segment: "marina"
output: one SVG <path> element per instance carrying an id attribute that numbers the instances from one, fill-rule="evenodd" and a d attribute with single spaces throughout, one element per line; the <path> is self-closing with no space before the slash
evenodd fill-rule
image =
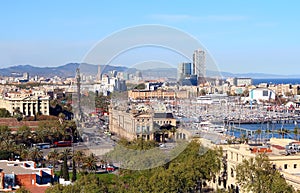
<path id="1" fill-rule="evenodd" d="M 181 124 L 181 126 L 190 131 L 196 136 L 201 132 L 208 133 L 211 135 L 221 136 L 226 139 L 234 139 L 238 140 L 242 138 L 251 141 L 266 141 L 272 138 L 279 138 L 298 139 L 299 132 L 298 125 L 300 122 L 300 116 L 297 109 L 286 106 L 282 106 L 266 104 L 254 104 L 256 105 L 242 104 L 236 97 L 229 97 L 220 96 L 216 97 L 201 97 L 201 104 L 198 99 L 194 100 L 180 101 L 175 103 L 179 106 L 172 106 L 170 110 L 175 109 L 175 115 Z M 215 100 L 213 102 L 209 100 Z"/>

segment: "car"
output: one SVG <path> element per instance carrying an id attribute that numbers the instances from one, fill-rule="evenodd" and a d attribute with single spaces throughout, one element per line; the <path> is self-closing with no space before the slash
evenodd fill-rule
<path id="1" fill-rule="evenodd" d="M 160 143 L 159 146 L 161 148 L 166 148 L 166 145 L 164 143 Z"/>
<path id="2" fill-rule="evenodd" d="M 115 167 L 110 165 L 107 165 L 106 168 L 105 168 L 107 172 L 111 172 L 115 171 Z"/>

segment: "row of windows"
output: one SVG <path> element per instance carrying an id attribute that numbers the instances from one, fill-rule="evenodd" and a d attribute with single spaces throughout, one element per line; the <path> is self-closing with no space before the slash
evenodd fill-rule
<path id="1" fill-rule="evenodd" d="M 239 155 L 240 154 L 236 153 L 236 161 L 239 161 Z M 232 151 L 231 153 L 231 160 L 235 159 L 234 158 L 234 155 Z M 288 169 L 288 164 L 284 164 L 283 168 L 286 169 Z M 293 164 L 293 168 L 296 169 L 297 169 L 297 164 Z M 274 163 L 273 168 L 276 169 L 276 165 Z M 241 160 L 245 159 L 244 158 L 244 157 L 243 155 Z M 279 170 L 283 169 L 281 167 L 280 166 Z"/>
<path id="2" fill-rule="evenodd" d="M 138 133 L 143 132 L 149 132 L 150 130 L 150 126 L 137 126 L 136 129 L 137 134 Z"/>
<path id="3" fill-rule="evenodd" d="M 288 164 L 284 164 L 284 169 L 288 169 Z M 293 168 L 296 169 L 297 169 L 297 164 L 293 164 Z M 275 164 L 273 165 L 273 169 L 277 169 Z M 280 170 L 283 168 L 279 167 L 278 169 Z"/>
<path id="4" fill-rule="evenodd" d="M 23 107 L 23 111 L 24 110 L 28 109 L 25 107 Z M 45 110 L 49 108 L 45 106 L 44 108 Z M 20 111 L 20 107 L 15 107 L 17 108 L 15 109 L 19 109 Z M 14 107 L 11 108 L 14 109 L 16 108 Z M 30 109 L 32 108 L 30 107 L 28 108 Z M 34 108 L 35 108 L 35 107 L 34 106 Z"/>
<path id="5" fill-rule="evenodd" d="M 236 161 L 239 161 L 239 155 L 240 154 L 236 153 Z M 231 159 L 233 160 L 234 159 L 233 154 L 233 152 L 231 152 Z M 244 158 L 244 157 L 243 155 L 241 160 L 245 159 Z"/>
<path id="6" fill-rule="evenodd" d="M 171 121 L 154 121 L 158 124 L 171 124 L 173 122 Z"/>
<path id="7" fill-rule="evenodd" d="M 137 122 L 141 122 L 139 121 L 144 122 L 146 120 L 144 119 L 140 119 L 142 120 L 138 119 L 137 118 Z M 147 121 L 150 121 L 150 119 L 147 119 Z"/>

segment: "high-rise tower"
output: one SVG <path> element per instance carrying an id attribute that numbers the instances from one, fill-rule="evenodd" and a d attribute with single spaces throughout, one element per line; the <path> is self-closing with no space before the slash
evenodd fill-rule
<path id="1" fill-rule="evenodd" d="M 195 50 L 193 54 L 193 73 L 195 76 L 196 74 L 198 78 L 205 77 L 206 75 L 206 64 L 205 51 L 204 51 L 200 49 L 196 50 Z"/>
<path id="2" fill-rule="evenodd" d="M 185 78 L 190 76 L 192 71 L 191 67 L 191 63 L 183 62 L 184 63 L 180 63 L 178 66 L 178 80 L 181 80 Z"/>
<path id="3" fill-rule="evenodd" d="M 100 82 L 102 77 L 101 76 L 101 67 L 102 66 L 98 65 L 97 78 L 95 79 L 99 82 Z"/>

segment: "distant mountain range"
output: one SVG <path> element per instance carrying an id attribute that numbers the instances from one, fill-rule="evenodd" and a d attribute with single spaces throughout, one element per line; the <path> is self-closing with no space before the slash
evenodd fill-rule
<path id="1" fill-rule="evenodd" d="M 3 76 L 22 76 L 24 72 L 28 72 L 30 76 L 37 76 L 35 75 L 46 77 L 52 77 L 56 76 L 63 77 L 74 77 L 76 73 L 76 69 L 80 66 L 81 72 L 86 74 L 95 75 L 96 75 L 98 71 L 98 67 L 97 65 L 87 64 L 73 63 L 69 63 L 64 65 L 56 67 L 37 67 L 29 65 L 21 65 L 9 67 L 0 69 L 0 75 Z M 114 66 L 105 66 L 105 67 L 101 65 L 101 69 L 102 73 L 106 73 L 113 70 L 120 71 L 126 71 L 127 69 L 126 67 Z"/>
<path id="2" fill-rule="evenodd" d="M 6 68 L 0 68 L 0 76 L 22 76 L 23 73 L 28 72 L 31 77 L 36 75 L 46 77 L 51 77 L 55 76 L 64 77 L 74 77 L 76 70 L 80 65 L 81 72 L 85 74 L 96 75 L 98 71 L 98 66 L 96 65 L 82 63 L 84 64 L 74 63 L 69 63 L 64 65 L 56 67 L 37 67 L 29 65 L 22 65 L 14 66 Z M 232 77 L 249 77 L 254 79 L 275 78 L 300 78 L 300 75 L 280 75 L 276 74 L 256 73 L 237 73 L 223 72 L 207 71 L 207 76 L 218 76 L 221 74 L 223 78 Z M 154 77 L 158 75 L 161 77 L 165 75 L 166 76 L 172 76 L 169 78 L 176 78 L 177 72 L 177 68 L 158 68 L 154 69 L 140 70 L 144 76 L 150 77 Z M 123 72 L 125 71 L 129 73 L 134 73 L 138 70 L 134 68 L 129 68 L 120 66 L 100 65 L 102 74 L 107 73 L 110 71 L 115 70 L 119 72 Z"/>

